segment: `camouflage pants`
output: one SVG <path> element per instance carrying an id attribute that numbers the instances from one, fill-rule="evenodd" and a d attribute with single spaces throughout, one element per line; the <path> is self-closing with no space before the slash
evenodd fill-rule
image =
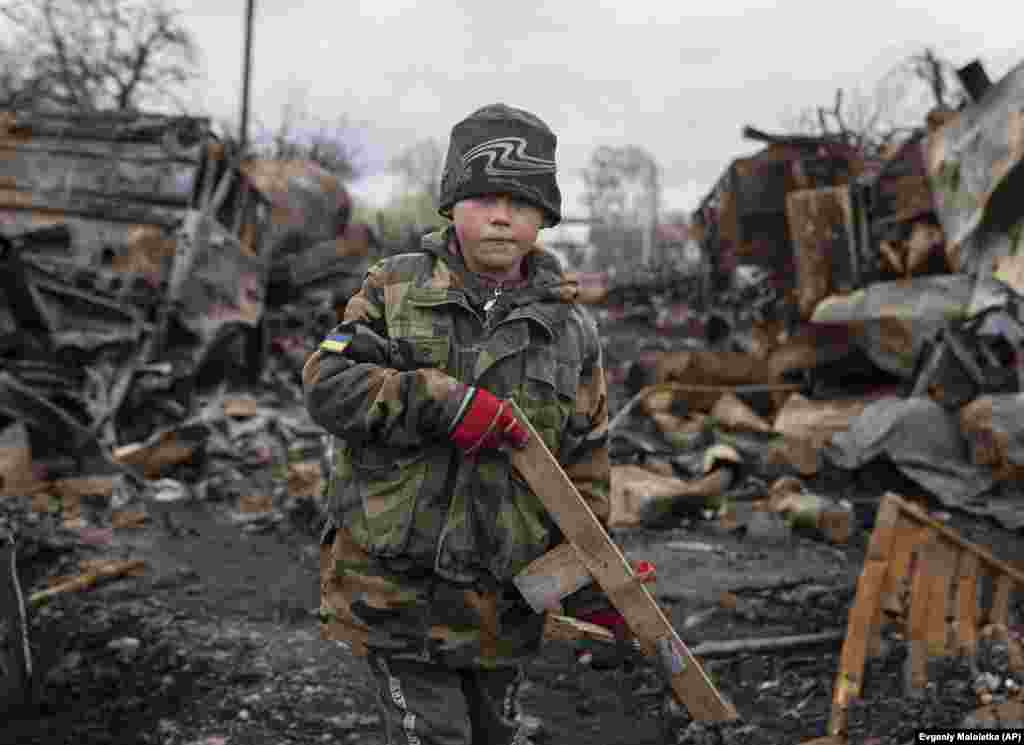
<path id="1" fill-rule="evenodd" d="M 434 664 L 388 658 L 371 652 L 367 660 L 375 684 L 382 713 L 386 745 L 530 745 L 517 723 L 517 696 L 522 677 L 521 669 L 475 670 L 457 670 Z"/>

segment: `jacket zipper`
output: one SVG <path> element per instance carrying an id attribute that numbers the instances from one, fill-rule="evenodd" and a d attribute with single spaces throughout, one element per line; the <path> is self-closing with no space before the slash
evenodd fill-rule
<path id="1" fill-rule="evenodd" d="M 484 313 L 483 326 L 485 337 L 491 333 L 491 324 L 492 312 L 502 292 L 502 288 L 499 284 L 494 290 L 492 296 L 481 306 Z M 449 470 L 446 480 L 445 489 L 449 496 L 454 496 L 454 490 L 460 463 L 460 458 L 457 451 L 452 453 L 449 463 Z M 445 523 L 438 538 L 434 561 L 434 570 L 445 576 L 440 566 L 440 562 L 449 527 L 446 516 Z M 469 307 L 476 314 L 477 312 L 467 305 L 463 307 Z"/>
<path id="2" fill-rule="evenodd" d="M 483 310 L 485 315 L 484 324 L 485 333 L 489 334 L 491 330 L 491 324 L 492 312 L 499 298 L 502 293 L 502 289 L 501 285 L 497 285 L 494 290 L 491 298 L 486 301 L 483 306 Z"/>

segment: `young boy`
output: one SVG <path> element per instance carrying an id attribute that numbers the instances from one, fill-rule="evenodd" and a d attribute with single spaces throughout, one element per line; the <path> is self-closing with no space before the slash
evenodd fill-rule
<path id="1" fill-rule="evenodd" d="M 386 742 L 398 745 L 498 745 L 529 742 L 520 730 L 516 701 L 522 663 L 539 649 L 544 617 L 531 611 L 512 583 L 513 576 L 563 539 L 541 503 L 511 465 L 504 448 L 523 446 L 528 436 L 507 401 L 516 401 L 602 522 L 607 519 L 610 468 L 607 447 L 606 387 L 596 326 L 577 305 L 556 259 L 536 246 L 538 230 L 560 222 L 561 197 L 556 178 L 556 137 L 545 123 L 529 112 L 498 104 L 479 109 L 453 127 L 441 188 L 440 211 L 454 225 L 424 238 L 421 252 L 396 255 L 375 264 L 345 310 L 344 319 L 306 363 L 303 374 L 307 406 L 314 420 L 341 440 L 330 488 L 330 518 L 321 546 L 323 637 L 344 642 L 358 655 L 367 657 L 383 703 Z"/>

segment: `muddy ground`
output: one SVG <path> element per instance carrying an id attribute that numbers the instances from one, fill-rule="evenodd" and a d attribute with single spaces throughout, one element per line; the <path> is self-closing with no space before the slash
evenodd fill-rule
<path id="1" fill-rule="evenodd" d="M 22 711 L 0 726 L 0 742 L 27 745 L 150 743 L 165 745 L 278 745 L 308 743 L 375 743 L 376 712 L 361 667 L 336 645 L 319 641 L 315 618 L 318 558 L 315 520 L 300 511 L 276 524 L 248 529 L 233 519 L 228 504 L 177 502 L 151 505 L 148 525 L 137 529 L 78 533 L 54 528 L 48 514 L 23 527 L 22 580 L 30 588 L 43 587 L 48 574 L 72 573 L 80 558 L 144 558 L 147 573 L 53 600 L 31 614 L 32 642 L 42 682 L 38 708 Z M 667 705 L 666 689 L 651 666 L 627 652 L 596 648 L 592 665 L 582 665 L 569 645 L 552 646 L 530 667 L 523 708 L 540 721 L 535 741 L 568 745 L 652 745 L 665 742 L 798 743 L 824 734 L 841 641 L 773 654 L 742 654 L 704 659 L 705 669 L 742 715 L 742 721 L 717 730 L 690 723 L 685 712 Z M 856 509 L 862 528 L 848 545 L 836 547 L 811 536 L 794 536 L 780 542 L 723 532 L 714 523 L 694 519 L 666 529 L 616 531 L 615 538 L 630 557 L 651 559 L 659 566 L 656 591 L 687 643 L 808 633 L 844 628 L 877 499 L 851 480 L 850 488 L 863 492 Z M 917 727 L 959 724 L 976 703 L 967 666 L 951 659 L 939 665 L 925 696 L 911 700 L 902 694 L 903 645 L 896 641 L 885 656 L 872 662 L 864 700 L 851 714 L 851 743 L 909 743 Z M 1020 538 L 987 521 L 953 514 L 950 524 L 1010 560 L 1023 559 Z M 718 597 L 729 589 L 741 600 L 733 611 L 718 607 Z"/>

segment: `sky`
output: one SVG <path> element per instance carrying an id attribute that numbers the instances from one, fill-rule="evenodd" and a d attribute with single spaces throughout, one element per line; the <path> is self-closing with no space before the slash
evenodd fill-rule
<path id="1" fill-rule="evenodd" d="M 979 57 L 995 81 L 1024 58 L 1017 3 L 1004 0 L 883 2 L 871 0 L 840 4 L 818 0 L 717 0 L 657 2 L 650 0 L 520 0 L 505 4 L 476 0 L 348 0 L 255 0 L 251 106 L 255 130 L 274 127 L 290 102 L 329 122 L 345 117 L 361 152 L 364 174 L 350 188 L 367 206 L 383 206 L 397 187 L 386 165 L 392 157 L 422 138 L 434 137 L 446 146 L 451 125 L 484 104 L 502 102 L 534 111 L 556 132 L 564 215 L 583 217 L 581 173 L 595 147 L 640 144 L 661 166 L 664 209 L 693 210 L 732 159 L 755 152 L 761 146 L 740 136 L 744 124 L 781 133 L 805 109 L 831 103 L 837 88 L 860 91 L 863 97 L 890 102 L 889 111 L 913 111 L 913 93 L 893 93 L 899 64 L 928 46 L 958 66 Z M 239 120 L 245 0 L 173 0 L 202 50 L 203 78 L 188 99 L 191 108 L 221 120 Z"/>

